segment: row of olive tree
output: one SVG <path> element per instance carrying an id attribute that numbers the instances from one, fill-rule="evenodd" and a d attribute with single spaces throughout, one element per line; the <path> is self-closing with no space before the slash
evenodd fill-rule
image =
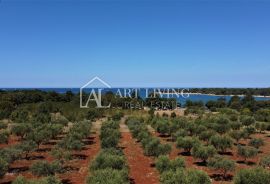
<path id="1" fill-rule="evenodd" d="M 95 159 L 89 167 L 90 173 L 87 179 L 87 184 L 108 183 L 129 184 L 128 171 L 128 166 L 124 155 L 121 149 L 118 148 L 118 143 L 120 138 L 119 125 L 119 121 L 107 121 L 102 124 L 100 135 L 102 149 Z"/>

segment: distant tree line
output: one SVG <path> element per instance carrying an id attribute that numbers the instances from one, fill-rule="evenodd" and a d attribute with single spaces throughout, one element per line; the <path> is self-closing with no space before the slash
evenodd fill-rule
<path id="1" fill-rule="evenodd" d="M 270 96 L 270 88 L 191 88 L 190 87 L 189 92 L 194 93 L 213 94 L 220 95 L 246 95 L 250 94 L 253 95 Z"/>

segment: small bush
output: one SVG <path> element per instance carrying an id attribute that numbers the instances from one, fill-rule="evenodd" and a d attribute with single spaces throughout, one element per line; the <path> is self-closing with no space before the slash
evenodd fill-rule
<path id="1" fill-rule="evenodd" d="M 184 149 L 185 152 L 190 152 L 194 145 L 199 143 L 198 139 L 190 137 L 179 137 L 178 139 L 177 137 L 176 146 L 177 148 L 182 149 L 180 148 Z"/>
<path id="2" fill-rule="evenodd" d="M 242 137 L 243 139 L 243 132 L 238 130 L 234 130 L 232 131 L 231 131 L 229 135 L 236 141 L 237 144 L 239 142 Z"/>
<path id="3" fill-rule="evenodd" d="M 166 171 L 173 170 L 171 171 L 176 171 L 178 169 L 185 168 L 185 163 L 184 159 L 179 157 L 173 160 L 170 160 L 168 156 L 159 156 L 155 163 L 157 170 L 161 173 L 165 172 Z"/>
<path id="4" fill-rule="evenodd" d="M 158 138 L 150 138 L 150 139 L 148 142 L 147 140 L 144 147 L 144 151 L 147 156 L 153 156 L 158 157 L 159 155 L 163 155 L 168 154 L 171 150 L 171 146 L 168 144 L 161 144 Z"/>
<path id="5" fill-rule="evenodd" d="M 126 169 L 127 167 L 125 158 L 122 154 L 122 153 L 114 149 L 110 149 L 108 150 L 103 150 L 96 158 L 92 163 L 91 166 L 91 170 L 96 170 L 110 168 L 120 170 Z"/>
<path id="6" fill-rule="evenodd" d="M 248 144 L 248 145 L 258 149 L 260 149 L 258 148 L 264 145 L 264 141 L 260 138 L 254 138 L 250 140 Z"/>
<path id="7" fill-rule="evenodd" d="M 222 151 L 223 153 L 227 151 L 225 150 L 232 148 L 233 142 L 231 138 L 227 136 L 214 135 L 216 136 L 212 136 L 210 139 L 210 144 L 212 145 L 218 150 Z"/>
<path id="8" fill-rule="evenodd" d="M 101 128 L 100 138 L 101 140 L 101 147 L 104 148 L 109 148 L 116 147 L 119 141 L 120 137 L 120 133 L 118 129 L 119 129 L 119 122 L 113 121 L 106 121 L 108 122 L 104 122 Z"/>
<path id="9" fill-rule="evenodd" d="M 62 182 L 57 178 L 53 176 L 49 176 L 42 179 L 27 180 L 27 179 L 22 176 L 18 176 L 12 183 L 13 184 L 61 184 Z"/>
<path id="10" fill-rule="evenodd" d="M 209 158 L 213 157 L 216 153 L 216 149 L 212 146 L 211 145 L 209 146 L 197 145 L 193 147 L 192 152 L 192 156 L 195 158 L 200 159 L 204 162 L 206 162 L 208 159 Z"/>
<path id="11" fill-rule="evenodd" d="M 8 144 L 9 134 L 7 131 L 2 131 L 4 132 L 0 132 L 0 144 Z"/>
<path id="12" fill-rule="evenodd" d="M 235 162 L 226 158 L 225 158 L 221 156 L 217 156 L 209 160 L 208 165 L 210 167 L 214 169 L 219 170 L 223 173 L 223 177 L 225 178 L 228 171 L 234 171 L 235 167 Z"/>
<path id="13" fill-rule="evenodd" d="M 106 168 L 108 169 L 104 169 L 96 171 L 91 175 L 89 176 L 87 180 L 87 184 L 129 184 L 128 175 L 128 173 L 124 170 L 115 170 L 111 168 Z"/>
<path id="14" fill-rule="evenodd" d="M 53 163 L 49 163 L 46 161 L 39 161 L 35 162 L 31 167 L 31 170 L 34 175 L 39 176 L 46 176 L 55 175 L 53 174 L 57 173 L 61 172 L 62 169 L 60 163 L 56 161 L 52 162 Z"/>
<path id="15" fill-rule="evenodd" d="M 17 147 L 19 146 L 11 146 L 13 147 L 9 147 L 2 149 L 0 149 L 0 158 L 1 158 L 8 162 L 9 163 L 11 163 L 16 160 L 19 159 L 22 153 L 22 150 Z"/>
<path id="16" fill-rule="evenodd" d="M 160 183 L 163 184 L 211 184 L 211 181 L 209 177 L 204 171 L 196 170 L 189 170 L 179 169 L 176 171 L 167 171 L 162 173 L 160 179 Z"/>
<path id="17" fill-rule="evenodd" d="M 247 159 L 250 158 L 254 157 L 258 154 L 258 150 L 255 148 L 254 147 L 242 146 L 239 145 L 238 148 L 238 155 L 244 158 L 245 163 Z"/>
<path id="18" fill-rule="evenodd" d="M 119 121 L 124 115 L 124 113 L 122 112 L 118 112 L 116 113 L 112 116 L 112 120 L 115 121 Z"/>
<path id="19" fill-rule="evenodd" d="M 270 182 L 270 173 L 269 171 L 262 168 L 254 168 L 250 169 L 242 169 L 237 172 L 234 178 L 234 184 L 269 184 Z"/>
<path id="20" fill-rule="evenodd" d="M 265 168 L 270 168 L 270 155 L 266 156 L 265 156 L 261 158 L 259 165 Z"/>
<path id="21" fill-rule="evenodd" d="M 8 170 L 8 167 L 9 165 L 7 161 L 1 158 L 0 159 L 0 178 L 2 178 Z"/>
<path id="22" fill-rule="evenodd" d="M 249 126 L 255 123 L 255 121 L 254 117 L 248 116 L 242 116 L 240 119 L 240 120 L 244 126 Z"/>

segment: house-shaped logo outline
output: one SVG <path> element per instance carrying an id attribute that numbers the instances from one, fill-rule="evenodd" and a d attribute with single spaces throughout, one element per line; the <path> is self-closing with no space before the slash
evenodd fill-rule
<path id="1" fill-rule="evenodd" d="M 102 84 L 106 86 L 108 88 L 112 88 L 109 84 L 97 76 L 96 76 L 93 78 L 80 88 L 80 108 L 90 108 L 86 105 L 88 104 L 84 105 L 82 103 L 82 95 L 83 89 L 87 87 L 92 83 L 97 80 L 98 81 Z"/>

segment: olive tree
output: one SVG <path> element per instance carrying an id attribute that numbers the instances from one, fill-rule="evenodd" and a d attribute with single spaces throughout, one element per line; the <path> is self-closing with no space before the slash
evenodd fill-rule
<path id="1" fill-rule="evenodd" d="M 27 135 L 31 132 L 31 125 L 27 123 L 23 123 L 21 124 L 17 124 L 12 127 L 11 132 L 12 134 L 16 134 L 15 135 L 20 137 L 21 139 L 25 139 Z"/>
<path id="2" fill-rule="evenodd" d="M 9 132 L 5 131 L 1 132 L 0 133 L 0 144 L 8 144 L 9 134 Z"/>
<path id="3" fill-rule="evenodd" d="M 161 155 L 165 155 L 169 153 L 171 150 L 171 146 L 168 144 L 161 144 L 158 138 L 151 138 L 147 141 L 146 139 L 146 143 L 144 147 L 144 151 L 147 156 L 153 156 L 157 157 Z"/>
<path id="4" fill-rule="evenodd" d="M 261 168 L 252 168 L 248 169 L 242 169 L 237 172 L 234 178 L 234 184 L 269 184 L 270 182 L 270 173 L 268 170 Z"/>
<path id="5" fill-rule="evenodd" d="M 30 169 L 34 175 L 39 176 L 46 176 L 55 175 L 53 174 L 58 173 L 62 171 L 62 168 L 59 162 L 55 161 L 51 163 L 50 163 L 46 161 L 38 161 L 36 162 L 32 165 Z"/>
<path id="6" fill-rule="evenodd" d="M 240 144 L 237 148 L 238 155 L 244 158 L 244 162 L 247 162 L 245 161 L 249 158 L 255 157 L 258 153 L 258 150 L 256 148 L 247 146 L 240 146 Z"/>
<path id="7" fill-rule="evenodd" d="M 207 146 L 199 145 L 197 145 L 193 147 L 192 152 L 192 156 L 197 159 L 201 159 L 204 163 L 206 163 L 208 159 L 209 158 L 213 157 L 216 153 L 216 149 L 211 145 Z"/>
<path id="8" fill-rule="evenodd" d="M 0 178 L 2 178 L 8 170 L 8 165 L 9 165 L 7 161 L 1 158 L 0 159 Z"/>
<path id="9" fill-rule="evenodd" d="M 199 142 L 200 141 L 196 138 L 190 137 L 178 137 L 176 143 L 176 147 L 180 149 L 184 149 L 184 151 L 190 153 L 190 152 L 194 145 L 198 144 Z"/>
<path id="10" fill-rule="evenodd" d="M 262 157 L 260 161 L 259 165 L 265 168 L 270 168 L 270 155 L 268 155 L 263 157 Z"/>
<path id="11" fill-rule="evenodd" d="M 155 164 L 156 167 L 159 172 L 162 173 L 166 171 L 173 170 L 171 171 L 176 171 L 178 169 L 185 168 L 185 161 L 184 159 L 179 157 L 174 159 L 175 160 L 170 160 L 168 156 L 159 156 L 156 161 Z"/>
<path id="12" fill-rule="evenodd" d="M 210 167 L 216 170 L 220 170 L 223 174 L 223 177 L 226 178 L 226 174 L 230 171 L 234 171 L 235 167 L 235 162 L 232 160 L 228 159 L 224 157 L 219 156 L 215 156 L 215 157 L 209 160 L 208 165 Z"/>
<path id="13" fill-rule="evenodd" d="M 258 149 L 262 146 L 264 145 L 264 143 L 263 139 L 259 138 L 253 138 L 249 141 L 248 145 Z"/>
<path id="14" fill-rule="evenodd" d="M 199 170 L 187 169 L 189 170 L 182 169 L 178 169 L 175 171 L 170 170 L 162 173 L 160 179 L 160 183 L 163 184 L 211 184 L 211 181 L 209 177 L 204 171 Z"/>
<path id="15" fill-rule="evenodd" d="M 164 119 L 161 119 L 157 121 L 156 124 L 156 128 L 157 132 L 163 135 L 168 134 L 170 134 L 170 126 L 169 121 L 168 121 Z"/>
<path id="16" fill-rule="evenodd" d="M 255 118 L 251 116 L 242 116 L 240 119 L 240 120 L 244 126 L 249 126 L 255 123 Z"/>
<path id="17" fill-rule="evenodd" d="M 243 132 L 239 130 L 234 130 L 229 133 L 230 137 L 231 137 L 236 141 L 237 145 L 242 137 L 243 139 Z"/>
<path id="18" fill-rule="evenodd" d="M 219 150 L 223 153 L 225 153 L 227 149 L 228 149 L 232 148 L 233 142 L 231 138 L 227 136 L 226 136 L 214 135 L 216 136 L 212 136 L 210 139 L 210 144 L 214 146 L 217 150 Z"/>
<path id="19" fill-rule="evenodd" d="M 29 159 L 28 154 L 29 156 L 29 153 L 33 151 L 37 148 L 37 144 L 33 141 L 26 141 L 22 142 L 19 146 L 19 150 L 20 148 L 25 156 L 25 159 Z"/>

